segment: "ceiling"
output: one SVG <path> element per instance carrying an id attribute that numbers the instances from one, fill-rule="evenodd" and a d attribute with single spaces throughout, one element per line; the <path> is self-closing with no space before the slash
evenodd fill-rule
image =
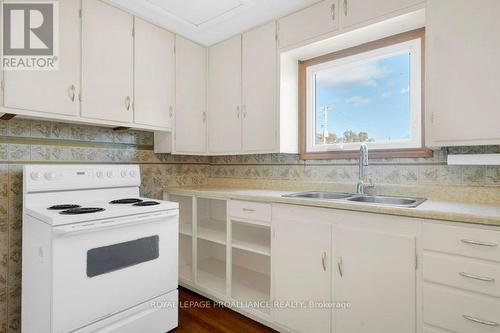
<path id="1" fill-rule="evenodd" d="M 110 3 L 116 5 L 169 30 L 204 45 L 211 45 L 266 22 L 289 14 L 320 1 L 318 0 L 105 0 Z"/>

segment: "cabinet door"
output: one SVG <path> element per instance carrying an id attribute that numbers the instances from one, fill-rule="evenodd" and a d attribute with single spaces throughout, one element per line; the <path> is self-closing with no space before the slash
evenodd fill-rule
<path id="1" fill-rule="evenodd" d="M 279 20 L 279 42 L 280 48 L 287 48 L 318 37 L 327 33 L 337 30 L 339 26 L 338 21 L 338 0 L 324 0 L 316 4 Z"/>
<path id="2" fill-rule="evenodd" d="M 246 152 L 269 152 L 276 149 L 277 121 L 276 93 L 277 89 L 277 56 L 276 33 L 276 25 L 274 21 L 243 34 L 242 45 L 242 74 L 243 108 L 242 112 L 243 118 L 243 150 Z"/>
<path id="3" fill-rule="evenodd" d="M 207 124 L 206 103 L 206 87 L 207 57 L 206 48 L 181 37 L 177 36 L 176 39 L 176 102 L 175 151 L 185 153 L 206 153 L 206 144 L 207 138 L 206 128 Z"/>
<path id="4" fill-rule="evenodd" d="M 83 24 L 82 77 L 82 117 L 127 123 L 131 123 L 133 116 L 133 49 L 133 16 L 114 7 L 108 5 L 98 0 L 84 0 L 83 5 Z"/>
<path id="5" fill-rule="evenodd" d="M 341 4 L 341 22 L 343 28 L 358 24 L 387 15 L 392 13 L 424 2 L 423 0 L 340 0 Z"/>
<path id="6" fill-rule="evenodd" d="M 135 87 L 134 118 L 134 122 L 139 124 L 171 129 L 173 124 L 174 112 L 175 76 L 175 57 L 174 53 L 175 35 L 152 24 L 135 17 L 135 70 L 134 83 Z"/>
<path id="7" fill-rule="evenodd" d="M 346 333 L 364 333 L 381 332 L 388 333 L 415 332 L 416 288 L 415 253 L 416 241 L 414 237 L 356 229 L 357 230 L 340 227 L 333 227 L 333 244 L 335 273 L 334 278 L 334 301 L 350 301 L 351 309 L 335 311 L 333 322 L 337 332 Z"/>
<path id="8" fill-rule="evenodd" d="M 242 129 L 241 116 L 241 35 L 239 35 L 211 47 L 210 46 L 209 53 L 208 107 L 209 123 L 209 151 L 212 153 L 225 153 L 240 152 L 242 148 L 242 144 L 241 133 Z"/>
<path id="9" fill-rule="evenodd" d="M 437 146 L 500 144 L 500 113 L 498 109 L 500 102 L 500 61 L 500 19 L 500 2 L 495 0 L 486 0 L 473 4 L 469 1 L 461 0 L 427 1 L 427 67 L 426 110 L 429 120 L 430 145 Z"/>
<path id="10" fill-rule="evenodd" d="M 4 101 L 5 107 L 71 116 L 78 116 L 80 107 L 78 95 L 80 91 L 80 57 L 81 47 L 80 26 L 81 22 L 79 16 L 80 0 L 59 1 L 59 69 L 51 71 L 4 71 L 4 78 L 5 82 Z"/>
<path id="11" fill-rule="evenodd" d="M 303 221 L 281 220 L 273 220 L 273 225 L 275 237 L 273 241 L 272 254 L 274 297 L 276 301 L 304 301 L 331 302 L 331 269 L 329 264 L 331 249 L 331 225 L 316 223 L 312 221 Z M 275 321 L 282 325 L 292 329 L 297 332 L 312 333 L 329 333 L 331 322 L 331 310 L 310 307 L 305 308 L 295 308 L 291 307 L 275 308 L 272 314 Z"/>

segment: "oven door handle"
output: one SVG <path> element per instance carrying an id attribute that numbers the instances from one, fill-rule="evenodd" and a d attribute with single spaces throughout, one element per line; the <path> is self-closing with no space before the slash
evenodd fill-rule
<path id="1" fill-rule="evenodd" d="M 165 212 L 138 216 L 134 218 L 120 219 L 114 219 L 74 224 L 56 227 L 53 229 L 56 236 L 60 237 L 82 233 L 93 232 L 117 228 L 146 223 L 157 222 L 163 222 L 163 218 L 169 218 L 178 216 L 178 211 L 173 212 Z"/>

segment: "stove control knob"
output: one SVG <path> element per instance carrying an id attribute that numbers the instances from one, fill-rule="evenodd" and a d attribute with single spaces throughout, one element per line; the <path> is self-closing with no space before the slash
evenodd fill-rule
<path id="1" fill-rule="evenodd" d="M 132 178 L 136 176 L 136 172 L 133 170 L 131 170 L 130 173 L 129 173 Z"/>
<path id="2" fill-rule="evenodd" d="M 120 173 L 122 178 L 125 178 L 127 175 L 127 171 L 126 170 L 122 170 Z"/>
<path id="3" fill-rule="evenodd" d="M 56 177 L 56 176 L 55 172 L 46 172 L 44 175 L 45 178 L 50 181 L 50 180 L 54 180 Z"/>
<path id="4" fill-rule="evenodd" d="M 31 179 L 37 181 L 41 179 L 42 177 L 42 173 L 40 172 L 32 172 L 31 175 Z"/>
<path id="5" fill-rule="evenodd" d="M 112 178 L 113 176 L 113 172 L 111 171 L 107 171 L 106 175 L 107 175 L 108 178 Z"/>
<path id="6" fill-rule="evenodd" d="M 103 171 L 97 171 L 96 175 L 98 179 L 99 178 L 103 178 L 104 174 Z"/>

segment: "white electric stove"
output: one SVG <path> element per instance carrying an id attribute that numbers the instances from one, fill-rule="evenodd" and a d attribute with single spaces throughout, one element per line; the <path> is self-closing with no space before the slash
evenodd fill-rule
<path id="1" fill-rule="evenodd" d="M 126 165 L 25 165 L 23 179 L 23 202 L 22 333 L 88 333 L 92 332 L 121 333 L 163 333 L 177 327 L 178 245 L 178 203 L 143 198 L 139 197 L 140 171 L 138 166 Z"/>

